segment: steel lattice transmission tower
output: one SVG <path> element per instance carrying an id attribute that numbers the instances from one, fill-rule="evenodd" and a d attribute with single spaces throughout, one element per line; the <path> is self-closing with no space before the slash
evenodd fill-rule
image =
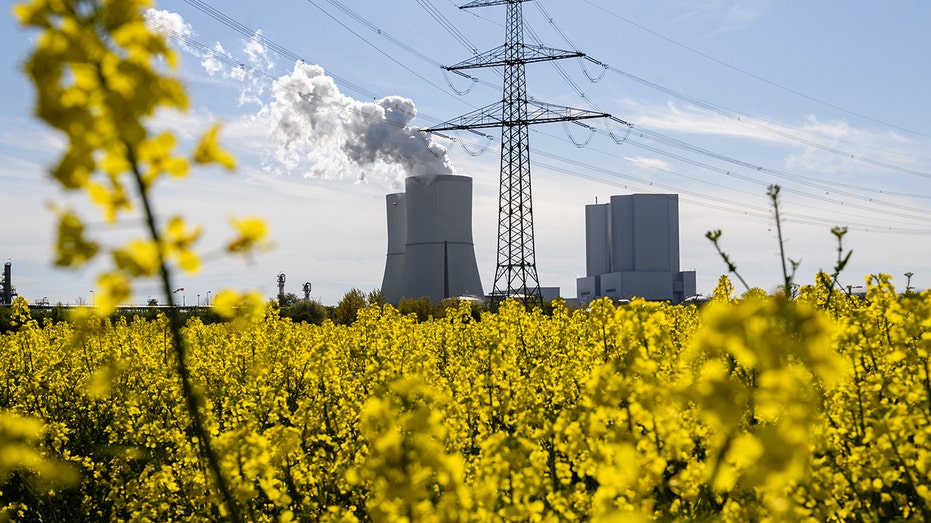
<path id="1" fill-rule="evenodd" d="M 497 262 L 493 294 L 496 299 L 521 295 L 524 302 L 542 302 L 535 258 L 529 141 L 529 124 L 571 121 L 593 118 L 610 118 L 611 115 L 549 104 L 529 99 L 526 88 L 525 65 L 529 63 L 584 57 L 584 53 L 525 44 L 523 38 L 522 3 L 529 0 L 476 0 L 460 7 L 462 9 L 502 5 L 507 5 L 506 44 L 444 69 L 451 71 L 501 66 L 504 70 L 503 100 L 426 130 L 431 131 L 464 130 L 498 127 L 502 128 L 501 149 Z"/>

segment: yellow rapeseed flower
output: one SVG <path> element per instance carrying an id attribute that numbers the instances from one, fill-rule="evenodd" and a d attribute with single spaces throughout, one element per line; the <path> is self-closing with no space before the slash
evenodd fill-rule
<path id="1" fill-rule="evenodd" d="M 75 213 L 68 211 L 58 212 L 59 216 L 55 264 L 64 267 L 77 267 L 83 265 L 95 256 L 99 249 L 99 245 L 95 242 L 86 239 L 84 224 Z"/>
<path id="2" fill-rule="evenodd" d="M 247 253 L 257 248 L 264 247 L 268 244 L 266 237 L 268 233 L 267 223 L 262 219 L 255 217 L 247 217 L 245 218 L 231 218 L 230 221 L 238 235 L 235 239 L 228 243 L 227 250 L 232 253 Z"/>
<path id="3" fill-rule="evenodd" d="M 102 316 L 106 316 L 112 313 L 118 306 L 127 302 L 131 296 L 131 283 L 129 279 L 125 274 L 118 272 L 110 272 L 102 274 L 98 277 L 97 284 L 98 290 L 95 294 L 95 305 L 98 311 Z"/>
<path id="4" fill-rule="evenodd" d="M 220 147 L 218 143 L 219 126 L 217 124 L 207 131 L 202 138 L 194 154 L 194 158 L 195 162 L 201 164 L 218 163 L 231 170 L 235 168 L 235 158 L 229 153 Z"/>

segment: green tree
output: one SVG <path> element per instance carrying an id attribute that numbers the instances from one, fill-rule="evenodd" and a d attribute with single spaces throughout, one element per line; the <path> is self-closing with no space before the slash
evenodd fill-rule
<path id="1" fill-rule="evenodd" d="M 279 316 L 289 318 L 295 322 L 301 322 L 319 325 L 328 317 L 327 309 L 321 302 L 314 300 L 300 300 L 292 305 L 281 308 Z"/>
<path id="2" fill-rule="evenodd" d="M 366 296 L 360 289 L 353 288 L 345 294 L 338 303 L 335 310 L 335 318 L 338 323 L 346 325 L 352 324 L 356 320 L 358 311 L 367 306 Z"/>
<path id="3" fill-rule="evenodd" d="M 442 309 L 434 307 L 429 297 L 425 296 L 418 298 L 406 298 L 401 300 L 398 305 L 398 309 L 404 316 L 412 313 L 416 314 L 418 321 L 427 321 L 431 316 L 436 317 L 440 317 Z"/>
<path id="4" fill-rule="evenodd" d="M 292 293 L 287 293 L 280 297 L 278 301 L 278 305 L 282 308 L 292 306 L 298 303 L 300 300 L 296 294 Z"/>
<path id="5" fill-rule="evenodd" d="M 2 306 L 4 307 L 0 307 L 0 334 L 12 331 L 15 329 L 12 319 L 11 307 Z"/>
<path id="6" fill-rule="evenodd" d="M 386 299 L 384 293 L 379 289 L 374 289 L 370 291 L 367 297 L 369 306 L 381 306 L 386 303 Z"/>

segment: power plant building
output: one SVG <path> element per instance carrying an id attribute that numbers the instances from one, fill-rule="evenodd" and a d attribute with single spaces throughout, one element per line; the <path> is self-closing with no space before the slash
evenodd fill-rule
<path id="1" fill-rule="evenodd" d="M 585 211 L 586 229 L 586 277 L 577 279 L 577 296 L 584 304 L 603 296 L 617 300 L 641 297 L 649 300 L 679 303 L 696 293 L 696 273 L 692 271 L 680 271 L 678 199 L 677 194 L 634 194 L 612 196 L 609 203 L 587 205 Z"/>
<path id="2" fill-rule="evenodd" d="M 4 265 L 3 273 L 0 279 L 0 305 L 11 305 L 13 298 L 17 296 L 15 289 L 12 284 L 12 261 L 7 261 Z"/>
<path id="3" fill-rule="evenodd" d="M 416 299 L 427 296 L 435 303 L 450 297 L 469 296 L 482 297 L 484 294 L 475 256 L 472 232 L 472 179 L 466 176 L 450 175 L 409 176 L 405 181 L 405 192 L 386 195 L 388 245 L 386 265 L 381 289 L 388 303 L 397 304 L 404 298 Z"/>

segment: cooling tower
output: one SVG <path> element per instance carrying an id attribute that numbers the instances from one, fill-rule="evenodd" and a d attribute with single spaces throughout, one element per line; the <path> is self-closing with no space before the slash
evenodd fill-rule
<path id="1" fill-rule="evenodd" d="M 401 295 L 401 283 L 404 264 L 406 233 L 405 193 L 395 193 L 386 195 L 387 213 L 387 255 L 385 271 L 381 289 L 389 303 L 397 303 Z"/>
<path id="2" fill-rule="evenodd" d="M 435 303 L 445 298 L 466 295 L 483 296 L 483 290 L 475 258 L 472 231 L 472 181 L 470 177 L 451 175 L 408 177 L 405 182 L 405 193 L 387 195 L 388 252 L 382 289 L 388 302 L 397 304 L 401 299 L 427 296 Z"/>

